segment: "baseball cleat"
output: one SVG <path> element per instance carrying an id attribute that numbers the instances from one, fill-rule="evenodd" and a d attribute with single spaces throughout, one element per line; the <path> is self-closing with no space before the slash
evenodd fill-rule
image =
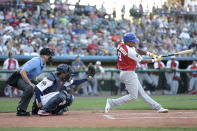
<path id="1" fill-rule="evenodd" d="M 168 109 L 163 108 L 161 107 L 158 111 L 157 109 L 157 113 L 168 113 Z"/>
<path id="2" fill-rule="evenodd" d="M 39 116 L 50 116 L 52 114 L 50 113 L 49 113 L 44 110 L 39 110 L 38 113 Z"/>
<path id="3" fill-rule="evenodd" d="M 23 110 L 19 108 L 17 110 L 16 116 L 30 116 L 30 113 Z"/>
<path id="4" fill-rule="evenodd" d="M 106 102 L 105 111 L 105 113 L 108 113 L 111 107 L 111 104 L 109 104 L 113 101 L 112 100 L 108 98 Z"/>

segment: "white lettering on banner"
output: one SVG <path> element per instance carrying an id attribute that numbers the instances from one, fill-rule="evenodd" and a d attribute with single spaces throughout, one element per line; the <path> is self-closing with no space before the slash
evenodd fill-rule
<path id="1" fill-rule="evenodd" d="M 126 57 L 127 53 L 122 47 L 118 46 L 118 48 L 123 54 L 124 55 L 125 55 Z"/>

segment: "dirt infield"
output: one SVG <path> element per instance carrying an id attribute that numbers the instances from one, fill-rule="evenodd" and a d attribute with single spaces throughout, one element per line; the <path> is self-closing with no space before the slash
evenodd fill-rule
<path id="1" fill-rule="evenodd" d="M 67 112 L 62 116 L 51 116 L 43 117 L 37 116 L 23 117 L 19 117 L 15 116 L 15 113 L 1 113 L 0 116 L 0 127 L 175 127 L 173 126 L 180 127 L 190 127 L 197 126 L 197 110 L 170 110 L 169 113 L 161 114 L 156 113 L 152 110 L 113 110 L 106 114 L 102 112 L 104 111 L 98 110 L 94 110 L 90 111 L 71 111 Z"/>

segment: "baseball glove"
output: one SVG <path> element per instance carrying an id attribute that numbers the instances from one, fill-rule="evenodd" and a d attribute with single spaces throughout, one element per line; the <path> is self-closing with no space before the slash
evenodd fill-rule
<path id="1" fill-rule="evenodd" d="M 88 68 L 87 74 L 89 78 L 95 77 L 94 76 L 96 72 L 95 67 L 93 65 L 89 65 Z"/>

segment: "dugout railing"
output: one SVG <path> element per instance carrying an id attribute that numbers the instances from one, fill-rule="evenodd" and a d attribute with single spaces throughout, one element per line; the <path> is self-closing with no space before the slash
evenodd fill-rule
<path id="1" fill-rule="evenodd" d="M 117 87 L 115 85 L 116 78 L 114 77 L 114 73 L 118 73 L 121 71 L 117 69 L 105 69 L 106 76 L 105 79 L 105 84 L 103 85 L 98 84 L 100 85 L 99 90 L 104 91 L 110 91 L 112 96 L 114 93 Z M 159 78 L 159 84 L 156 90 L 164 90 L 168 87 L 166 87 L 166 83 L 165 72 L 175 72 L 175 71 L 164 69 L 146 69 L 148 70 L 135 69 L 136 73 L 146 73 L 150 74 L 154 72 L 156 72 L 160 73 Z M 180 76 L 179 85 L 178 93 L 187 93 L 188 88 L 189 84 L 189 79 L 187 74 L 191 72 L 197 72 L 197 70 L 193 70 L 179 69 L 180 70 L 176 70 L 176 72 L 180 72 Z M 3 91 L 5 86 L 6 86 L 6 78 L 7 80 L 6 74 L 9 73 L 9 74 L 15 72 L 15 70 L 0 70 L 0 95 L 3 95 Z M 48 74 L 48 73 L 55 72 L 55 69 L 46 69 L 42 75 L 40 76 L 38 80 L 39 80 Z M 72 72 L 87 72 L 87 68 L 86 70 L 76 70 Z M 100 83 L 101 78 L 102 77 L 98 77 Z M 142 84 L 145 84 L 146 86 L 146 81 Z"/>

